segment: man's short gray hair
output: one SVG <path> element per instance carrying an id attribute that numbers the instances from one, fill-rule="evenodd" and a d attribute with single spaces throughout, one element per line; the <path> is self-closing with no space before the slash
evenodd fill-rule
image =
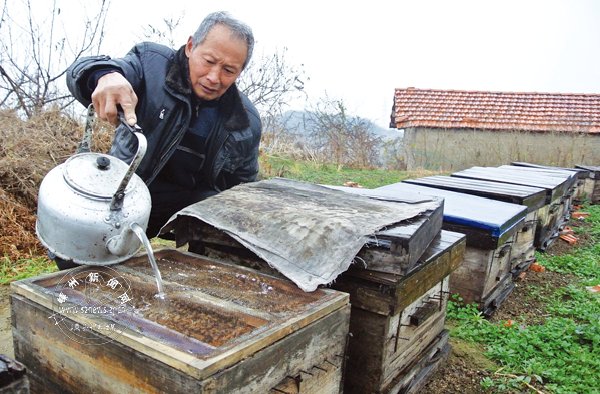
<path id="1" fill-rule="evenodd" d="M 235 37 L 244 41 L 247 45 L 247 56 L 242 68 L 245 69 L 249 62 L 253 53 L 254 41 L 254 37 L 251 28 L 244 23 L 234 18 L 228 13 L 224 11 L 218 11 L 210 14 L 205 17 L 192 37 L 193 49 L 205 41 L 206 37 L 210 31 L 215 25 L 220 24 L 229 28 Z"/>

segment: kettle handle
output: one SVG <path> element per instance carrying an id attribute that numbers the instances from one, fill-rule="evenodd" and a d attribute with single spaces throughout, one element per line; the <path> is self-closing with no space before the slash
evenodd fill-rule
<path id="1" fill-rule="evenodd" d="M 138 141 L 138 145 L 137 150 L 133 158 L 127 171 L 118 188 L 111 200 L 110 209 L 112 211 L 116 211 L 122 209 L 123 201 L 125 194 L 125 190 L 130 180 L 144 157 L 147 147 L 147 139 L 142 133 L 141 129 L 137 124 L 133 127 L 128 124 L 125 120 L 122 112 L 119 109 L 119 118 L 123 125 L 137 137 Z"/>
<path id="2" fill-rule="evenodd" d="M 124 126 L 138 138 L 138 147 L 128 169 L 117 190 L 112 197 L 110 207 L 110 211 L 119 211 L 122 207 L 126 188 L 130 180 L 144 157 L 147 147 L 147 138 L 142 134 L 142 130 L 138 125 L 130 126 L 126 121 L 122 110 L 119 105 L 117 108 L 119 119 Z M 90 151 L 93 124 L 95 120 L 95 111 L 92 103 L 87 107 L 87 115 L 83 138 L 78 147 L 77 153 L 85 153 Z"/>

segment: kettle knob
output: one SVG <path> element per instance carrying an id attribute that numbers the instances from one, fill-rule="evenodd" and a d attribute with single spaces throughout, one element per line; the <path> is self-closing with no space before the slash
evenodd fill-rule
<path id="1" fill-rule="evenodd" d="M 107 170 L 110 166 L 110 160 L 109 158 L 104 156 L 101 156 L 97 158 L 96 163 L 98 169 L 103 170 Z"/>

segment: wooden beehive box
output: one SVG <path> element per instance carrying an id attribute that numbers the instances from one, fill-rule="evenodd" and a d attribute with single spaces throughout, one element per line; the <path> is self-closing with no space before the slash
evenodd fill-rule
<path id="1" fill-rule="evenodd" d="M 562 222 L 568 220 L 573 200 L 578 191 L 578 176 L 577 171 L 567 170 L 558 168 L 542 167 L 536 167 L 521 165 L 504 165 L 497 167 L 502 170 L 513 171 L 517 174 L 529 176 L 536 178 L 538 175 L 544 177 L 555 178 L 559 181 L 564 181 L 566 184 L 566 190 L 563 196 L 562 205 Z"/>
<path id="2" fill-rule="evenodd" d="M 369 270 L 404 275 L 411 271 L 415 266 L 424 252 L 441 229 L 443 216 L 443 199 L 435 196 L 404 195 L 400 198 L 394 198 L 394 201 L 411 204 L 414 206 L 425 203 L 430 208 L 433 202 L 434 209 L 424 209 L 416 216 L 380 230 L 373 234 L 356 256 L 355 263 L 365 265 Z M 194 218 L 179 216 L 177 220 L 177 230 L 178 244 L 190 243 L 190 250 L 198 253 L 250 267 L 277 276 L 282 276 L 272 269 L 261 259 L 223 231 Z M 329 188 L 366 196 L 374 194 L 373 190 L 344 187 L 326 186 Z M 201 240 L 200 244 L 195 244 L 194 239 Z"/>
<path id="3" fill-rule="evenodd" d="M 443 211 L 443 198 L 406 193 L 401 196 L 387 196 L 382 192 L 367 189 L 327 186 L 334 189 L 400 203 L 426 207 L 417 215 L 376 232 L 358 253 L 349 271 L 349 277 L 363 278 L 366 273 L 380 276 L 394 294 L 388 299 L 376 301 L 370 308 L 384 308 L 383 316 L 377 312 L 372 313 L 371 317 L 362 315 L 361 296 L 355 299 L 356 303 L 351 314 L 359 316 L 355 321 L 370 324 L 383 324 L 379 319 L 384 319 L 389 327 L 399 324 L 400 316 L 412 316 L 414 330 L 402 328 L 403 332 L 411 336 L 410 340 L 398 342 L 392 351 L 387 341 L 380 351 L 386 353 L 386 373 L 392 378 L 397 378 L 395 386 L 404 386 L 426 382 L 427 377 L 444 359 L 439 354 L 446 354 L 448 335 L 443 329 L 445 310 L 445 300 L 440 299 L 434 309 L 430 304 L 432 299 L 448 293 L 448 275 L 460 261 L 464 247 L 464 235 L 448 232 L 440 239 Z M 189 247 L 197 247 L 202 253 L 254 268 L 263 272 L 273 272 L 267 263 L 248 250 L 231 236 L 201 221 L 181 215 L 177 220 L 177 233 L 180 243 L 191 242 Z M 352 375 L 354 380 L 346 386 L 346 391 L 352 391 L 351 387 L 368 387 L 362 384 L 371 384 L 354 370 L 346 370 L 345 376 Z M 357 365 L 361 353 L 355 351 L 354 356 L 349 356 L 348 364 Z M 382 365 L 374 366 L 370 364 L 362 366 L 381 374 Z M 338 283 L 348 283 L 343 279 L 347 274 L 341 274 L 331 286 L 337 288 Z M 370 287 L 381 288 L 382 284 L 368 280 Z M 371 345 L 354 342 L 353 348 Z M 399 280 L 408 275 L 412 278 L 404 282 Z M 285 388 L 279 387 L 283 392 L 294 392 Z M 363 295 L 370 289 L 363 289 L 359 292 Z M 201 244 L 195 245 L 194 239 L 201 240 Z M 399 379 L 398 375 L 401 371 L 405 372 Z M 427 264 L 423 264 L 424 255 L 427 260 Z M 356 383 L 357 378 L 363 383 Z M 395 309 L 390 311 L 391 304 Z"/>
<path id="4" fill-rule="evenodd" d="M 463 264 L 453 272 L 450 282 L 451 292 L 460 294 L 466 303 L 477 303 L 485 315 L 491 315 L 513 290 L 514 286 L 511 270 L 511 255 L 517 232 L 522 228 L 527 212 L 526 207 L 466 194 L 400 182 L 375 189 L 399 195 L 403 193 L 418 193 L 426 195 L 435 195 L 444 198 L 444 215 L 442 228 L 448 230 L 465 234 L 467 246 L 465 251 Z"/>
<path id="5" fill-rule="evenodd" d="M 539 223 L 536 229 L 535 240 L 536 247 L 541 250 L 545 250 L 558 236 L 559 230 L 566 220 L 564 213 L 567 209 L 568 202 L 567 198 L 570 194 L 571 180 L 567 179 L 536 174 L 520 172 L 492 167 L 474 167 L 451 174 L 451 176 L 465 178 L 485 180 L 497 182 L 530 186 L 542 188 L 546 190 L 546 205 L 538 211 Z"/>
<path id="6" fill-rule="evenodd" d="M 366 270 L 402 275 L 406 275 L 414 269 L 424 253 L 442 228 L 443 218 L 443 198 L 436 196 L 426 196 L 416 193 L 405 193 L 398 195 L 375 189 L 355 188 L 326 185 L 327 187 L 349 193 L 367 196 L 371 198 L 394 201 L 414 205 L 434 203 L 435 209 L 422 209 L 417 216 L 380 230 L 367 242 L 357 255 L 357 259 Z"/>
<path id="7" fill-rule="evenodd" d="M 585 180 L 590 177 L 589 170 L 580 168 L 567 168 L 561 167 L 547 166 L 524 162 L 512 162 L 511 165 L 516 166 L 539 168 L 544 169 L 561 171 L 565 171 L 574 173 L 576 177 L 576 181 L 574 187 L 571 204 L 577 204 L 582 203 L 586 197 L 585 184 Z"/>
<path id="8" fill-rule="evenodd" d="M 344 393 L 370 393 L 417 392 L 445 359 L 449 351 L 448 334 L 444 327 L 447 300 L 449 292 L 449 275 L 461 264 L 465 247 L 465 235 L 447 231 L 441 231 L 421 258 L 419 263 L 411 273 L 405 276 L 372 271 L 354 266 L 336 280 L 331 287 L 349 293 L 352 306 L 349 347 Z"/>
<path id="9" fill-rule="evenodd" d="M 538 222 L 538 211 L 545 206 L 546 190 L 541 188 L 482 180 L 445 176 L 430 176 L 405 181 L 407 183 L 485 197 L 491 199 L 526 206 L 528 211 L 523 226 L 518 231 L 511 252 L 511 271 L 514 278 L 528 268 L 535 259 L 535 233 Z"/>
<path id="10" fill-rule="evenodd" d="M 589 170 L 588 176 L 585 180 L 584 187 L 584 193 L 585 197 L 589 200 L 591 204 L 596 204 L 600 203 L 600 166 L 576 165 L 576 168 L 580 169 Z"/>
<path id="11" fill-rule="evenodd" d="M 310 293 L 303 292 L 292 283 L 245 268 L 175 250 L 166 249 L 155 253 L 165 283 L 166 301 L 155 299 L 156 285 L 146 255 L 139 256 L 112 267 L 82 267 L 13 283 L 11 295 L 15 357 L 29 368 L 32 392 L 129 392 L 164 392 L 175 393 L 208 392 L 263 393 L 302 380 L 303 393 L 336 393 L 340 391 L 350 311 L 347 294 L 328 289 L 320 289 Z"/>

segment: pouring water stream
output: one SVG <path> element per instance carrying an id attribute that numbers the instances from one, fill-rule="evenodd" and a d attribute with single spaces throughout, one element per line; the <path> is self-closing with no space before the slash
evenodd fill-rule
<path id="1" fill-rule="evenodd" d="M 162 278 L 161 274 L 158 268 L 152 248 L 143 228 L 137 223 L 134 222 L 130 224 L 131 230 L 135 233 L 142 243 L 146 251 L 151 265 L 154 272 L 158 290 L 158 293 L 154 296 L 159 299 L 164 300 L 166 296 L 165 296 Z"/>

